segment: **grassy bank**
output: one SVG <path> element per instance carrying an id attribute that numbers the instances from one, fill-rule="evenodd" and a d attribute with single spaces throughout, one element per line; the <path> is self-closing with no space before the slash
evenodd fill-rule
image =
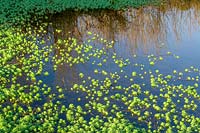
<path id="1" fill-rule="evenodd" d="M 29 19 L 34 15 L 43 15 L 47 13 L 55 13 L 60 12 L 66 10 L 81 10 L 102 9 L 111 9 L 116 10 L 123 9 L 129 7 L 140 7 L 145 5 L 154 4 L 158 4 L 158 0 L 94 0 L 45 0 L 2 0 L 0 4 L 0 23 L 6 23 L 4 22 L 15 23 L 20 22 Z"/>

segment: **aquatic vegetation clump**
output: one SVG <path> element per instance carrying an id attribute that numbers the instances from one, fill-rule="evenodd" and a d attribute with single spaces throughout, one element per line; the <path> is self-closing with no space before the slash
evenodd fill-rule
<path id="1" fill-rule="evenodd" d="M 87 32 L 88 38 L 81 42 L 76 38 L 72 37 L 65 38 L 57 37 L 52 44 L 52 36 L 48 36 L 46 29 L 47 24 L 42 24 L 36 31 L 32 28 L 28 28 L 24 30 L 16 28 L 5 28 L 0 31 L 0 110 L 0 132 L 66 132 L 85 132 L 89 131 L 94 132 L 183 132 L 198 132 L 200 129 L 200 107 L 199 103 L 200 99 L 199 86 L 199 68 L 192 66 L 188 68 L 172 70 L 168 72 L 164 72 L 158 66 L 169 58 L 175 60 L 179 60 L 179 56 L 175 55 L 168 51 L 164 56 L 159 56 L 151 54 L 146 56 L 134 55 L 128 58 L 123 57 L 113 50 L 115 46 L 114 41 L 104 39 L 100 35 Z M 60 34 L 61 30 L 57 29 L 53 32 Z M 139 61 L 144 59 L 144 63 Z"/>

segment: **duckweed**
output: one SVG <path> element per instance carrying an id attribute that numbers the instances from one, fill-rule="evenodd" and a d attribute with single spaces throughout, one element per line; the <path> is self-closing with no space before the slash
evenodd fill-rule
<path id="1" fill-rule="evenodd" d="M 80 43 L 77 38 L 70 37 L 66 39 L 58 38 L 54 44 L 49 45 L 41 35 L 46 34 L 45 27 L 41 26 L 39 31 L 41 31 L 40 36 L 35 32 L 29 29 L 27 33 L 18 28 L 14 29 L 10 28 L 1 30 L 0 35 L 1 39 L 0 46 L 0 104 L 0 132 L 92 132 L 182 132 L 196 132 L 200 131 L 199 105 L 200 97 L 198 92 L 199 82 L 199 69 L 194 67 L 186 68 L 182 71 L 174 70 L 170 73 L 164 73 L 159 69 L 154 67 L 166 58 L 171 57 L 179 58 L 179 56 L 174 56 L 171 52 L 167 52 L 167 56 L 163 57 L 152 54 L 142 58 L 148 59 L 146 65 L 136 62 L 139 55 L 133 55 L 133 58 L 128 59 L 120 57 L 117 53 L 108 51 L 112 49 L 114 41 L 107 40 L 91 32 L 87 32 L 88 36 L 94 38 Z M 64 74 L 63 78 L 58 80 L 63 84 L 47 82 L 48 78 L 56 74 L 59 76 Z M 71 73 L 77 78 L 70 77 L 70 71 L 87 65 L 92 66 L 90 70 L 85 70 Z M 69 71 L 59 73 L 59 69 L 63 67 L 68 67 Z M 108 69 L 109 62 L 115 65 L 112 69 Z M 95 47 L 94 41 L 99 43 L 102 47 Z M 63 33 L 57 28 L 56 33 Z M 64 77 L 71 79 L 69 83 Z M 183 80 L 187 81 L 187 84 L 179 81 Z"/>

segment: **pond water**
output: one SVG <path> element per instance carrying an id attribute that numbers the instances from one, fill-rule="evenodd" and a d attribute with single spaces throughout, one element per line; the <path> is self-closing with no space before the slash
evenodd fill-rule
<path id="1" fill-rule="evenodd" d="M 196 1 L 185 2 L 181 4 L 172 1 L 170 5 L 157 7 L 149 7 L 137 9 L 130 9 L 125 12 L 120 11 L 116 12 L 112 11 L 74 12 L 70 11 L 52 16 L 48 22 L 48 29 L 45 38 L 52 38 L 46 43 L 49 45 L 56 43 L 60 40 L 68 39 L 70 37 L 76 38 L 79 43 L 87 43 L 93 47 L 92 56 L 84 63 L 79 63 L 72 66 L 65 62 L 58 65 L 56 71 L 53 71 L 53 67 L 56 63 L 51 61 L 45 65 L 45 70 L 49 71 L 49 76 L 40 76 L 40 78 L 51 87 L 59 86 L 65 89 L 64 93 L 66 97 L 62 102 L 66 105 L 73 104 L 82 106 L 89 102 L 94 101 L 97 103 L 105 104 L 104 97 L 108 97 L 119 93 L 122 97 L 126 97 L 130 100 L 136 96 L 143 100 L 146 96 L 143 93 L 130 96 L 132 90 L 122 91 L 134 84 L 140 84 L 144 93 L 149 92 L 155 96 L 160 96 L 161 90 L 167 86 L 161 84 L 156 88 L 159 90 L 154 90 L 151 83 L 152 74 L 157 81 L 160 73 L 161 77 L 167 80 L 167 85 L 171 86 L 176 86 L 171 92 L 176 94 L 176 87 L 183 85 L 183 97 L 172 96 L 170 92 L 166 92 L 162 94 L 169 94 L 176 107 L 176 113 L 180 112 L 185 109 L 184 104 L 185 97 L 191 100 L 194 100 L 198 107 L 200 104 L 199 98 L 200 88 L 196 87 L 197 97 L 186 94 L 187 87 L 196 83 L 198 84 L 200 51 L 200 3 Z M 124 102 L 111 98 L 111 105 L 115 104 L 121 108 L 117 111 L 122 111 L 126 118 L 130 121 L 135 122 L 142 127 L 148 127 L 144 122 L 139 122 L 137 116 L 131 115 L 130 106 Z M 105 96 L 96 99 L 96 92 L 94 90 L 101 90 L 100 87 L 105 81 L 106 77 L 110 78 L 109 73 L 115 74 L 120 77 L 116 82 L 112 81 L 111 85 L 108 85 L 109 93 L 103 92 Z M 95 92 L 94 94 L 73 90 L 74 85 L 81 85 L 90 90 Z M 200 117 L 200 109 L 199 107 L 194 111 L 190 109 L 186 109 L 190 116 Z M 158 121 L 154 118 L 149 119 L 153 124 L 153 129 L 157 128 L 163 120 Z M 165 98 L 161 96 L 156 103 L 159 107 L 163 108 Z M 55 49 L 51 56 L 63 57 L 61 50 Z M 120 66 L 113 57 L 115 54 L 117 58 L 126 62 L 124 66 Z M 141 110 L 141 115 L 146 110 L 145 107 L 133 107 L 134 111 Z M 153 106 L 149 108 L 152 115 L 157 114 Z M 105 47 L 106 42 L 110 42 L 113 41 L 111 48 Z M 94 56 L 95 52 L 97 54 L 102 52 L 97 50 L 102 50 L 107 52 L 99 56 Z M 137 76 L 132 79 L 133 72 L 137 72 Z M 70 52 L 71 56 L 76 56 L 76 53 Z M 89 57 L 90 54 L 84 54 L 84 58 Z M 168 106 L 168 111 L 163 111 L 165 115 L 170 110 Z M 95 85 L 97 79 L 100 85 Z M 84 74 L 83 79 L 79 74 Z M 90 119 L 89 114 L 85 119 Z M 120 85 L 123 89 L 117 89 Z M 93 112 L 96 116 L 99 112 Z M 177 125 L 172 122 L 172 126 Z M 181 99 L 181 102 L 175 102 Z M 99 39 L 91 39 L 94 37 Z M 108 74 L 103 74 L 103 71 Z M 177 92 L 178 95 L 182 92 Z M 60 32 L 55 30 L 61 30 Z"/>
<path id="2" fill-rule="evenodd" d="M 186 3 L 180 5 L 175 3 L 166 7 L 164 6 L 159 8 L 153 7 L 144 8 L 138 9 L 130 9 L 130 11 L 124 12 L 102 11 L 97 11 L 81 13 L 73 12 L 65 12 L 61 14 L 57 14 L 51 18 L 50 24 L 48 28 L 48 35 L 52 38 L 49 43 L 56 43 L 58 39 L 67 39 L 69 36 L 77 38 L 81 43 L 92 37 L 88 33 L 88 31 L 98 35 L 103 38 L 109 41 L 116 41 L 113 45 L 112 50 L 109 51 L 110 53 L 115 52 L 119 57 L 126 58 L 131 58 L 135 53 L 138 57 L 137 60 L 142 60 L 146 56 L 152 54 L 156 56 L 166 56 L 168 51 L 172 53 L 172 54 L 180 56 L 180 59 L 171 59 L 171 58 L 164 60 L 164 64 L 158 64 L 157 68 L 162 69 L 163 73 L 168 73 L 175 69 L 178 70 L 183 70 L 188 67 L 193 66 L 199 67 L 199 63 L 200 53 L 199 55 L 200 46 L 199 41 L 200 43 L 200 14 L 199 16 L 200 8 L 200 4 L 196 2 L 190 4 Z M 69 74 L 68 67 L 64 66 L 60 66 L 55 75 L 55 79 L 61 82 L 62 76 L 66 76 Z M 82 69 L 92 69 L 92 66 L 77 66 L 73 67 L 74 74 L 83 71 Z M 97 48 L 101 48 L 102 44 L 99 42 L 92 44 Z M 115 67 L 108 63 L 106 67 L 110 67 L 110 69 L 115 69 Z M 61 34 L 55 32 L 56 28 L 62 30 Z M 76 78 L 72 76 L 68 79 Z"/>
<path id="3" fill-rule="evenodd" d="M 100 11 L 87 12 L 83 13 L 70 12 L 66 12 L 62 14 L 57 14 L 51 18 L 51 23 L 52 23 L 49 27 L 49 33 L 53 40 L 51 41 L 56 42 L 60 38 L 67 38 L 70 36 L 72 36 L 83 42 L 91 37 L 86 33 L 89 31 L 98 34 L 103 38 L 110 41 L 115 41 L 114 45 L 112 49 L 115 52 L 121 57 L 126 58 L 130 58 L 135 54 L 141 56 L 152 54 L 157 56 L 164 55 L 169 51 L 176 55 L 181 56 L 180 60 L 165 60 L 166 65 L 160 65 L 163 69 L 166 68 L 165 72 L 170 70 L 167 69 L 183 69 L 190 66 L 199 66 L 199 44 L 200 26 L 199 3 L 195 2 L 179 4 L 171 2 L 172 4 L 168 6 L 164 6 L 159 8 L 154 7 L 150 7 L 138 9 L 131 9 L 126 12 Z M 58 33 L 52 34 L 55 29 L 61 29 L 63 33 Z M 99 47 L 97 42 L 96 47 Z"/>
<path id="4" fill-rule="evenodd" d="M 173 1 L 169 4 L 158 7 L 148 7 L 137 9 L 130 9 L 127 11 L 101 11 L 77 12 L 67 11 L 50 17 L 48 21 L 47 33 L 43 37 L 46 41 L 47 46 L 54 45 L 53 50 L 49 56 L 52 60 L 45 63 L 44 70 L 49 72 L 49 76 L 37 76 L 41 79 L 57 93 L 57 86 L 62 87 L 65 98 L 61 99 L 62 104 L 67 106 L 72 103 L 84 107 L 87 102 L 93 110 L 85 116 L 87 120 L 96 115 L 106 115 L 106 110 L 110 116 L 116 115 L 111 113 L 113 108 L 115 113 L 120 112 L 131 122 L 135 122 L 140 127 L 148 128 L 150 122 L 150 129 L 155 129 L 161 131 L 168 128 L 169 126 L 163 126 L 162 122 L 165 122 L 173 127 L 173 131 L 180 130 L 185 127 L 179 127 L 180 123 L 174 122 L 176 119 L 183 122 L 187 127 L 191 125 L 190 117 L 200 118 L 200 89 L 198 86 L 200 73 L 199 69 L 200 65 L 199 61 L 200 57 L 200 3 L 196 1 L 178 3 Z M 68 43 L 71 45 L 63 45 L 66 40 L 75 41 L 68 39 L 71 37 L 77 39 L 75 43 Z M 79 51 L 69 50 L 74 48 L 81 49 Z M 97 106 L 98 102 L 101 106 L 99 110 Z M 185 117 L 183 111 L 188 112 Z M 199 130 L 191 130 L 195 133 Z M 149 117 L 148 112 L 152 113 Z M 80 61 L 82 57 L 84 61 Z M 75 62 L 79 59 L 79 63 Z M 157 106 L 161 107 L 158 110 Z M 171 119 L 169 122 L 168 117 Z M 100 110 L 105 109 L 105 111 Z"/>
<path id="5" fill-rule="evenodd" d="M 48 44 L 50 45 L 56 43 L 60 40 L 67 39 L 72 36 L 77 39 L 80 44 L 86 42 L 98 34 L 97 39 L 88 43 L 95 49 L 100 49 L 105 48 L 106 53 L 105 55 L 100 56 L 100 58 L 92 57 L 85 63 L 76 64 L 71 67 L 65 62 L 58 65 L 56 71 L 53 71 L 53 66 L 56 62 L 50 62 L 45 65 L 45 69 L 49 71 L 49 76 L 40 78 L 52 87 L 58 85 L 64 88 L 66 97 L 62 102 L 66 105 L 73 103 L 76 105 L 83 105 L 87 102 L 96 99 L 88 100 L 86 92 L 75 91 L 71 91 L 71 88 L 73 88 L 74 84 L 81 85 L 91 90 L 95 89 L 99 90 L 99 86 L 95 87 L 91 85 L 94 79 L 99 81 L 102 85 L 106 77 L 102 71 L 109 73 L 118 73 L 121 78 L 115 83 L 113 83 L 108 87 L 112 90 L 105 94 L 108 97 L 117 93 L 127 96 L 130 95 L 120 90 L 115 90 L 116 86 L 129 87 L 134 83 L 142 86 L 142 91 L 149 91 L 154 95 L 160 96 L 160 91 L 152 89 L 153 88 L 150 81 L 151 74 L 156 75 L 156 70 L 158 70 L 163 76 L 172 75 L 172 79 L 167 80 L 168 84 L 172 86 L 180 85 L 187 86 L 199 83 L 198 79 L 199 71 L 195 72 L 192 70 L 199 69 L 200 49 L 200 2 L 188 2 L 180 4 L 181 3 L 172 2 L 169 6 L 149 7 L 138 9 L 130 9 L 125 12 L 103 11 L 81 12 L 73 12 L 69 11 L 55 15 L 50 18 L 46 38 L 50 37 Z M 131 111 L 127 111 L 127 105 L 120 101 L 116 100 L 111 100 L 112 104 L 116 104 L 124 110 L 123 112 L 130 121 L 136 121 L 136 117 L 131 115 Z M 114 54 L 121 60 L 128 60 L 127 66 L 120 67 L 112 57 Z M 175 103 L 175 101 L 180 98 L 171 96 L 177 107 L 176 110 L 181 112 L 183 108 L 184 100 L 179 103 Z M 102 41 L 104 39 L 108 41 L 114 41 L 112 48 L 107 49 Z M 188 113 L 200 118 L 199 107 L 194 111 L 188 109 Z M 184 95 L 195 102 L 200 107 L 200 99 Z M 54 49 L 53 56 L 63 57 L 59 50 Z M 157 105 L 162 106 L 165 99 L 161 98 L 157 101 Z M 130 81 L 134 70 L 139 76 Z M 154 124 L 154 129 L 159 122 L 152 118 L 151 120 Z M 184 72 L 183 76 L 181 76 L 173 71 Z M 104 103 L 103 97 L 95 102 Z M 142 94 L 136 95 L 142 99 L 146 96 Z M 200 92 L 200 88 L 195 89 L 199 96 Z M 80 78 L 80 73 L 84 73 L 84 78 Z M 160 89 L 165 86 L 161 84 L 158 88 Z M 150 110 L 155 114 L 153 107 Z M 72 51 L 70 55 L 76 55 Z M 146 127 L 145 124 L 141 124 L 142 127 Z M 61 32 L 56 32 L 56 30 L 61 30 Z M 101 62 L 102 66 L 97 64 Z M 86 83 L 82 82 L 86 79 Z M 175 93 L 174 89 L 171 93 Z M 164 59 L 159 60 L 160 57 Z"/>

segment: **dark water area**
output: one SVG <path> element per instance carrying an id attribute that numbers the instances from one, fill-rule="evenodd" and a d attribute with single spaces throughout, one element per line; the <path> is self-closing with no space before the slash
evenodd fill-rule
<path id="1" fill-rule="evenodd" d="M 109 49 L 106 49 L 108 55 L 105 55 L 101 58 L 90 58 L 85 64 L 76 64 L 71 67 L 67 64 L 59 64 L 56 71 L 54 73 L 53 68 L 54 62 L 50 62 L 46 64 L 45 68 L 49 73 L 49 77 L 41 76 L 40 78 L 49 85 L 53 87 L 58 85 L 64 88 L 64 92 L 67 98 L 62 101 L 66 105 L 73 103 L 76 105 L 83 105 L 87 100 L 85 93 L 70 91 L 74 84 L 82 84 L 83 79 L 79 77 L 79 73 L 84 73 L 85 77 L 92 77 L 92 79 L 104 80 L 106 76 L 102 75 L 94 74 L 95 70 L 101 71 L 103 70 L 109 73 L 113 73 L 117 72 L 122 77 L 113 87 L 120 85 L 124 87 L 128 87 L 133 83 L 129 80 L 133 70 L 142 75 L 133 81 L 143 86 L 143 89 L 151 92 L 152 94 L 159 95 L 160 91 L 151 89 L 151 85 L 149 80 L 150 74 L 147 72 L 151 71 L 154 75 L 156 70 L 159 70 L 164 76 L 171 75 L 175 69 L 178 72 L 184 72 L 186 68 L 190 71 L 184 75 L 181 80 L 176 80 L 177 76 L 173 75 L 173 80 L 168 81 L 170 85 L 178 85 L 182 84 L 186 86 L 200 82 L 195 80 L 189 81 L 187 80 L 188 76 L 193 77 L 199 76 L 200 72 L 194 72 L 189 69 L 195 68 L 199 69 L 200 67 L 199 61 L 200 57 L 200 2 L 194 1 L 182 3 L 172 2 L 170 4 L 158 7 L 147 7 L 139 9 L 130 9 L 127 11 L 103 11 L 77 12 L 67 11 L 50 17 L 46 38 L 51 37 L 49 41 L 49 45 L 56 43 L 60 39 L 66 39 L 69 37 L 73 37 L 77 39 L 79 43 L 84 43 L 93 37 L 93 35 L 88 35 L 88 32 L 99 35 L 100 38 L 103 38 L 109 41 L 114 41 L 113 47 Z M 130 65 L 125 66 L 122 73 L 120 67 L 114 63 L 112 57 L 114 52 L 121 59 L 127 59 L 130 61 Z M 152 55 L 155 57 L 164 57 L 163 61 L 155 61 L 155 66 L 151 67 L 148 55 Z M 89 43 L 94 47 L 92 48 L 100 49 L 104 47 L 99 40 Z M 188 111 L 193 115 L 199 117 L 200 108 L 198 107 L 196 111 Z M 107 60 L 100 68 L 97 64 L 102 62 L 102 58 Z M 130 120 L 135 121 L 135 118 L 131 116 L 128 111 L 127 116 Z M 120 89 L 119 91 L 110 91 L 108 95 L 112 95 L 117 92 L 121 93 Z M 54 51 L 53 56 L 60 56 L 59 51 Z M 158 101 L 158 105 L 162 105 L 163 100 L 162 98 Z M 119 104 L 124 108 L 123 103 L 113 101 L 113 103 Z M 86 86 L 90 84 L 90 79 L 85 78 L 87 81 Z M 182 102 L 176 105 L 178 106 L 183 106 Z M 200 89 L 196 88 L 199 95 L 200 93 Z M 200 106 L 199 100 L 197 100 L 197 105 Z M 81 98 L 81 101 L 77 101 L 77 98 Z M 61 32 L 56 32 L 56 30 L 61 30 Z M 141 98 L 146 96 L 140 95 Z M 145 77 L 141 78 L 143 74 Z"/>

